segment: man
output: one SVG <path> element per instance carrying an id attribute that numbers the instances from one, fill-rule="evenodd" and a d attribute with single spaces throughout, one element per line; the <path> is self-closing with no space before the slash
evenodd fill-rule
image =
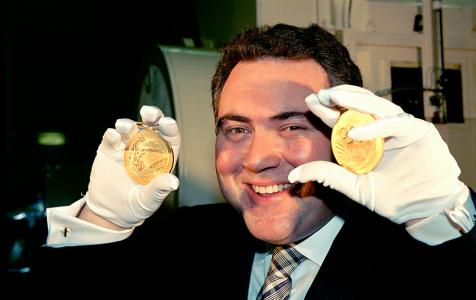
<path id="1" fill-rule="evenodd" d="M 178 179 L 172 174 L 160 175 L 143 187 L 129 179 L 122 162 L 125 143 L 139 131 L 133 120 L 119 119 L 115 128 L 106 131 L 93 165 L 88 191 L 84 198 L 68 207 L 49 209 L 47 213 L 49 230 L 47 245 L 60 249 L 42 247 L 33 270 L 61 287 L 75 284 L 83 290 L 92 286 L 104 287 L 104 277 L 122 284 L 115 286 L 105 285 L 108 293 L 131 291 L 138 295 L 149 295 L 150 290 L 173 298 L 264 299 L 349 299 L 430 297 L 450 292 L 453 297 L 472 294 L 469 288 L 475 279 L 476 253 L 476 234 L 474 228 L 474 196 L 458 178 L 460 169 L 433 125 L 405 114 L 400 107 L 363 89 L 359 70 L 351 60 L 347 51 L 332 35 L 315 25 L 301 28 L 280 24 L 275 26 L 252 29 L 241 34 L 225 47 L 212 83 L 212 89 L 216 126 L 216 170 L 221 191 L 229 203 L 182 208 L 164 220 L 152 225 L 153 217 L 144 223 L 159 207 L 169 192 L 179 187 Z M 334 163 L 330 140 L 331 131 L 342 111 L 350 108 L 372 115 L 378 120 L 369 125 L 352 128 L 348 137 L 357 140 L 369 140 L 379 137 L 385 138 L 385 151 L 382 160 L 376 169 L 364 175 L 356 175 Z M 158 108 L 143 107 L 140 114 L 147 125 L 156 125 L 178 155 L 181 137 L 174 120 L 164 117 Z"/>

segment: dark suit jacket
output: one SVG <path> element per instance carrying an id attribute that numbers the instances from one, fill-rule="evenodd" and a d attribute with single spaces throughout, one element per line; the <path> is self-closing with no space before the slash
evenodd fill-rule
<path id="1" fill-rule="evenodd" d="M 263 245 L 250 235 L 240 215 L 228 203 L 181 208 L 166 218 L 152 218 L 137 228 L 132 237 L 122 242 L 94 246 L 68 247 L 56 249 L 43 247 L 35 251 L 33 270 L 35 277 L 34 283 L 58 295 L 59 290 L 64 289 L 79 296 L 87 290 L 95 290 L 109 296 L 116 294 L 120 297 L 131 293 L 135 296 L 150 296 L 160 299 L 246 299 L 254 251 L 262 251 Z M 476 292 L 476 229 L 459 238 L 435 247 L 430 247 L 411 238 L 402 226 L 396 225 L 349 201 L 335 210 L 346 219 L 306 297 L 310 299 L 420 299 L 441 298 L 448 293 L 452 293 L 451 299 L 459 299 L 464 295 L 474 299 Z"/>

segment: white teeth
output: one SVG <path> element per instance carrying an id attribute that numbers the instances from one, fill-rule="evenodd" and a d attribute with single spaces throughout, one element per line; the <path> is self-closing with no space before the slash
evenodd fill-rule
<path id="1" fill-rule="evenodd" d="M 282 184 L 266 186 L 262 186 L 252 185 L 252 189 L 257 193 L 265 194 L 266 193 L 274 193 L 279 192 L 286 189 L 288 189 L 293 185 L 290 183 L 286 184 Z"/>

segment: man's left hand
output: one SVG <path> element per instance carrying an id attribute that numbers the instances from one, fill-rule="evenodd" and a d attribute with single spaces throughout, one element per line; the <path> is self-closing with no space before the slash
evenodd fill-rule
<path id="1" fill-rule="evenodd" d="M 398 224 L 414 222 L 414 220 L 428 217 L 443 211 L 449 212 L 448 218 L 452 214 L 465 213 L 463 205 L 469 195 L 469 188 L 459 180 L 460 170 L 448 147 L 433 124 L 407 114 L 399 107 L 386 99 L 379 97 L 367 90 L 356 86 L 341 85 L 306 96 L 306 102 L 311 111 L 330 127 L 334 126 L 340 115 L 340 109 L 352 109 L 373 115 L 377 120 L 369 124 L 355 127 L 348 132 L 352 139 L 364 141 L 376 138 L 385 138 L 384 155 L 378 166 L 367 174 L 357 175 L 332 162 L 324 161 L 309 162 L 294 169 L 289 175 L 290 182 L 301 182 L 316 181 L 337 190 L 350 198 Z"/>

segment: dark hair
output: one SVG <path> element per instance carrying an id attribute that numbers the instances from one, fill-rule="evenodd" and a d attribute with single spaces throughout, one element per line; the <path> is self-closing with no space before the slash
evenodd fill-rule
<path id="1" fill-rule="evenodd" d="M 349 84 L 362 86 L 362 77 L 359 69 L 351 59 L 348 50 L 338 41 L 334 35 L 315 24 L 305 27 L 299 27 L 283 24 L 279 24 L 272 26 L 263 26 L 246 30 L 238 35 L 221 49 L 222 55 L 218 63 L 216 71 L 213 77 L 211 87 L 215 117 L 217 116 L 220 93 L 233 68 L 242 60 L 253 60 L 262 57 L 275 57 L 299 60 L 304 59 L 313 59 L 323 67 L 328 76 L 330 86 Z"/>

